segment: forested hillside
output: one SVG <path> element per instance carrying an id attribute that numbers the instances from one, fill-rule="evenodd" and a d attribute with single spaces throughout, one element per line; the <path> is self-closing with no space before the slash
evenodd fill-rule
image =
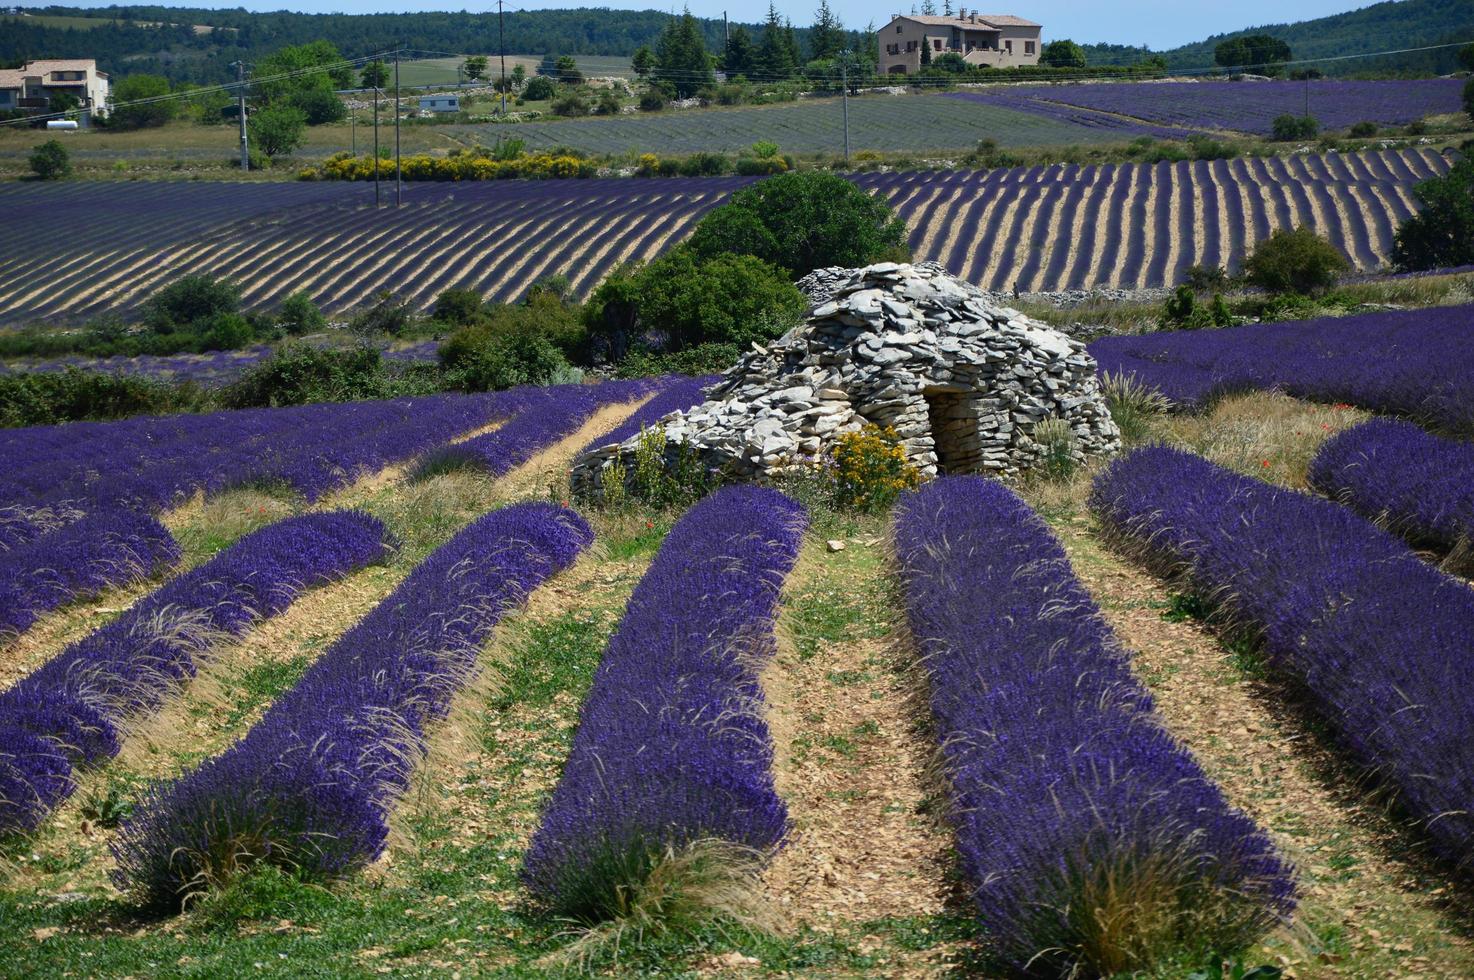
<path id="1" fill-rule="evenodd" d="M 341 14 L 259 13 L 236 9 L 219 10 L 154 6 L 114 6 L 96 8 L 49 7 L 28 9 L 29 16 L 0 18 L 0 63 L 40 57 L 95 57 L 104 70 L 158 73 L 177 81 L 218 82 L 233 76 L 228 64 L 240 57 L 256 59 L 282 47 L 326 39 L 351 58 L 396 46 L 455 54 L 498 50 L 497 16 L 480 13 Z M 640 45 L 654 45 L 670 16 L 667 12 L 576 8 L 509 12 L 504 16 L 507 51 L 520 53 L 631 55 Z M 709 50 L 720 50 L 723 28 L 721 20 L 698 19 Z M 97 18 L 102 24 L 92 28 L 72 26 L 77 17 Z M 213 31 L 200 32 L 190 25 L 209 25 Z M 752 23 L 747 28 L 756 35 L 760 26 Z M 798 27 L 801 42 L 808 31 Z"/>

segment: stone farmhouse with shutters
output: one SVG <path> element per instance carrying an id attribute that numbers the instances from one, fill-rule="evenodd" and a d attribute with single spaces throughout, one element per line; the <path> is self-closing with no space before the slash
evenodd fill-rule
<path id="1" fill-rule="evenodd" d="M 930 52 L 930 60 L 949 53 L 958 54 L 971 65 L 998 67 L 1038 65 L 1041 45 L 1041 25 L 1012 15 L 979 13 L 960 7 L 956 15 L 944 16 L 896 14 L 878 33 L 880 55 L 878 71 L 883 74 L 914 74 L 923 67 L 923 48 Z"/>
<path id="2" fill-rule="evenodd" d="M 34 113 L 53 112 L 52 98 L 61 94 L 72 96 L 83 115 L 106 115 L 110 89 L 110 79 L 107 73 L 99 71 L 94 59 L 50 59 L 27 62 L 19 69 L 0 69 L 0 110 L 22 110 Z"/>

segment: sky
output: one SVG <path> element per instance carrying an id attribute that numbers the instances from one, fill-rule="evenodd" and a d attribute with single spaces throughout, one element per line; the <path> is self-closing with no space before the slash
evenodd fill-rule
<path id="1" fill-rule="evenodd" d="M 1003 8 L 985 7 L 986 12 L 1015 14 L 1043 24 L 1045 39 L 1069 37 L 1077 41 L 1146 45 L 1154 49 L 1170 48 L 1220 33 L 1263 24 L 1306 20 L 1369 5 L 1374 0 L 1238 0 L 1232 3 L 1210 3 L 1197 0 L 1020 0 Z M 234 0 L 221 6 L 239 6 L 254 10 L 289 9 L 315 13 L 330 12 L 356 13 L 458 9 L 495 11 L 494 4 L 468 6 L 455 0 L 289 0 Z M 831 6 L 848 27 L 858 28 L 873 20 L 879 26 L 897 12 L 910 12 L 912 0 L 831 0 Z M 733 20 L 755 22 L 765 18 L 768 0 L 688 0 L 693 15 L 720 17 L 724 9 Z M 507 9 L 565 8 L 585 5 L 642 9 L 670 7 L 670 0 L 512 0 Z M 799 26 L 810 23 L 818 0 L 777 0 L 777 9 Z M 172 6 L 211 7 L 211 0 L 193 0 Z M 79 5 L 102 6 L 109 0 L 72 0 Z M 33 0 L 21 6 L 44 6 Z"/>

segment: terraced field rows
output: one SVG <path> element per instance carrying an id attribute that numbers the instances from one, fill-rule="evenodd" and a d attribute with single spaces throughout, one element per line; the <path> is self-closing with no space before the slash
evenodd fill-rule
<path id="1" fill-rule="evenodd" d="M 749 178 L 407 184 L 405 208 L 373 210 L 371 188 L 361 184 L 12 184 L 0 186 L 0 209 L 19 217 L 0 231 L 0 324 L 53 317 L 69 321 L 135 306 L 156 287 L 188 272 L 211 272 L 240 282 L 247 305 L 267 307 L 304 288 L 329 312 L 340 312 L 391 289 L 424 306 L 446 287 L 474 288 L 499 301 L 515 298 L 543 274 L 566 273 L 577 294 L 586 294 L 619 262 L 650 257 L 685 236 L 698 218 Z M 1449 168 L 1444 157 L 1427 150 L 1145 165 L 1056 166 L 987 171 L 919 172 L 859 175 L 856 183 L 891 200 L 908 224 L 915 258 L 934 261 L 986 288 L 1032 290 L 1173 285 L 1193 263 L 1237 265 L 1252 246 L 1275 229 L 1308 224 L 1340 245 L 1358 269 L 1373 270 L 1386 261 L 1397 224 L 1413 212 L 1412 186 Z M 49 232 L 43 247 L 32 234 L 43 220 Z"/>

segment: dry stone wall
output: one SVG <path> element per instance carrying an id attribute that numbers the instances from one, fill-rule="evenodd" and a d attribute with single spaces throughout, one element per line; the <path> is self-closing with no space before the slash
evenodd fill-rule
<path id="1" fill-rule="evenodd" d="M 910 460 L 927 477 L 953 472 L 978 472 L 1012 479 L 1041 461 L 1045 450 L 1033 437 L 1039 423 L 1061 418 L 1071 433 L 1069 452 L 1079 460 L 1119 450 L 1119 434 L 1097 385 L 1094 361 L 1082 343 L 991 301 L 985 293 L 935 267 L 883 263 L 837 275 L 824 269 L 825 287 L 803 323 L 766 347 L 758 345 L 722 377 L 703 404 L 662 420 L 668 461 L 694 457 L 706 467 L 741 480 L 769 481 L 823 456 L 841 433 L 861 430 L 867 423 L 895 429 Z M 630 459 L 639 437 L 583 455 L 574 465 L 573 480 L 576 491 L 598 495 L 613 463 Z"/>

